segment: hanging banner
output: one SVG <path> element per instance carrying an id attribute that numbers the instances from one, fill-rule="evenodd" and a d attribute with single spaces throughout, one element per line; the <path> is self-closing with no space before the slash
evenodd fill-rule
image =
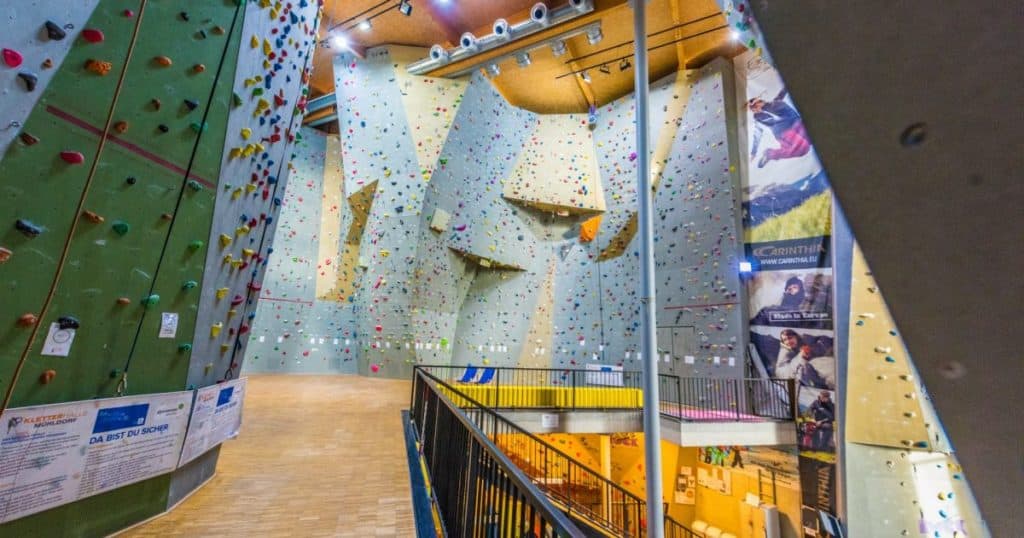
<path id="1" fill-rule="evenodd" d="M 166 473 L 176 468 L 190 413 L 193 393 L 189 391 L 9 409 L 0 416 L 0 427 L 4 428 L 0 448 L 0 523 L 8 521 Z"/>
<path id="2" fill-rule="evenodd" d="M 199 456 L 215 446 L 238 435 L 241 425 L 243 403 L 246 385 L 246 378 L 242 378 L 202 388 L 196 390 L 196 397 L 191 420 L 188 426 L 188 432 L 178 465 L 183 465 Z"/>
<path id="3" fill-rule="evenodd" d="M 743 206 L 746 260 L 752 269 L 748 279 L 750 323 L 750 354 L 753 367 L 761 377 L 797 380 L 799 415 L 797 419 L 800 479 L 804 503 L 803 527 L 807 536 L 822 536 L 822 516 L 835 514 L 835 407 L 836 373 L 831 256 L 832 193 L 826 174 L 817 157 L 801 117 L 775 68 L 761 55 L 752 50 L 734 59 L 741 118 L 745 118 L 739 141 L 746 155 L 740 165 L 745 184 Z"/>

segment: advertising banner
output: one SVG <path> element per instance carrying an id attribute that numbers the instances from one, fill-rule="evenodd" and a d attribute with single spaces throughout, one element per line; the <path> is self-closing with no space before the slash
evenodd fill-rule
<path id="1" fill-rule="evenodd" d="M 797 380 L 799 412 L 797 419 L 800 476 L 805 508 L 803 528 L 819 530 L 822 513 L 834 514 L 836 366 L 834 347 L 833 278 L 831 259 L 832 192 L 825 172 L 817 157 L 801 117 L 775 68 L 761 55 L 751 50 L 735 59 L 740 118 L 745 118 L 740 137 L 746 156 L 740 165 L 744 181 L 743 214 L 746 257 L 752 271 L 747 279 L 749 296 L 751 365 L 759 376 Z"/>
<path id="2" fill-rule="evenodd" d="M 190 414 L 193 393 L 188 391 L 9 409 L 0 418 L 3 435 L 0 439 L 0 523 L 5 522 L 168 472 L 176 468 Z"/>
<path id="3" fill-rule="evenodd" d="M 215 446 L 238 435 L 241 425 L 243 403 L 246 385 L 246 378 L 242 378 L 202 388 L 196 390 L 196 397 L 191 421 L 188 426 L 188 433 L 181 454 L 179 465 L 183 465 L 199 456 Z"/>

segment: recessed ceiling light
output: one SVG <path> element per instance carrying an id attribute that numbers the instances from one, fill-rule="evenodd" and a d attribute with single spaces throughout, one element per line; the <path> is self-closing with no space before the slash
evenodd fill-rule
<path id="1" fill-rule="evenodd" d="M 731 33 L 731 39 L 735 41 L 739 41 L 741 37 L 741 35 L 739 31 L 733 30 Z"/>

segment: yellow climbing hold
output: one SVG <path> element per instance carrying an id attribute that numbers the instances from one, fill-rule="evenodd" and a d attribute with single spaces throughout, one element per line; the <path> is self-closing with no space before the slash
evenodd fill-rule
<path id="1" fill-rule="evenodd" d="M 249 128 L 242 128 L 240 132 L 241 135 L 243 139 L 248 140 L 252 134 L 252 130 Z"/>
<path id="2" fill-rule="evenodd" d="M 253 34 L 250 40 L 250 44 L 251 48 L 255 48 L 259 47 L 260 43 L 260 41 L 257 35 Z"/>
<path id="3" fill-rule="evenodd" d="M 236 235 L 243 235 L 249 233 L 250 229 L 248 225 L 243 225 L 238 227 L 235 231 Z"/>
<path id="4" fill-rule="evenodd" d="M 229 288 L 225 287 L 216 290 L 216 298 L 219 299 L 223 299 L 229 292 Z"/>
<path id="5" fill-rule="evenodd" d="M 244 257 L 251 257 L 255 254 L 255 250 L 246 248 L 242 250 L 242 253 Z"/>
<path id="6" fill-rule="evenodd" d="M 221 234 L 219 237 L 220 244 L 224 247 L 228 246 L 232 241 L 232 239 L 229 235 L 225 234 Z"/>
<path id="7" fill-rule="evenodd" d="M 212 324 L 210 330 L 210 334 L 212 338 L 216 338 L 220 333 L 222 331 L 223 325 L 220 321 L 216 323 Z"/>

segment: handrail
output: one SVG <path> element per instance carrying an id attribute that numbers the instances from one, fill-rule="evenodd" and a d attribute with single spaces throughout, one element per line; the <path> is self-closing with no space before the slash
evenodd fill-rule
<path id="1" fill-rule="evenodd" d="M 645 501 L 543 440 L 508 420 L 492 409 L 484 405 L 422 368 L 417 368 L 414 380 L 423 379 L 452 393 L 463 405 L 467 418 L 476 421 L 481 430 L 490 432 L 499 448 L 502 440 L 507 440 L 514 455 L 509 456 L 538 482 L 548 496 L 566 507 L 567 512 L 587 521 L 597 527 L 628 537 L 643 537 L 647 532 L 642 518 L 646 512 Z M 674 531 L 667 536 L 688 538 L 693 535 L 687 528 L 666 516 L 665 527 Z M 593 485 L 597 485 L 597 493 L 585 491 Z"/>
<path id="2" fill-rule="evenodd" d="M 440 391 L 433 388 L 424 376 L 416 376 L 413 381 L 412 418 L 417 427 L 435 494 L 448 533 L 454 536 L 474 536 L 500 532 L 526 536 L 531 534 L 544 535 L 551 532 L 558 536 L 583 537 L 583 533 L 568 517 L 552 504 L 548 497 L 465 413 Z"/>
<path id="3" fill-rule="evenodd" d="M 489 407 L 506 409 L 527 408 L 596 409 L 638 409 L 642 407 L 640 371 L 604 371 L 584 369 L 521 368 L 505 367 L 475 367 L 490 376 L 487 383 L 462 383 L 459 375 L 470 367 L 442 365 L 417 365 L 415 369 L 429 372 L 481 401 Z M 712 421 L 795 420 L 795 382 L 789 379 L 741 378 L 696 378 L 661 374 L 658 379 L 661 397 L 660 410 L 663 417 L 679 421 Z M 542 388 L 559 389 L 547 391 Z"/>

